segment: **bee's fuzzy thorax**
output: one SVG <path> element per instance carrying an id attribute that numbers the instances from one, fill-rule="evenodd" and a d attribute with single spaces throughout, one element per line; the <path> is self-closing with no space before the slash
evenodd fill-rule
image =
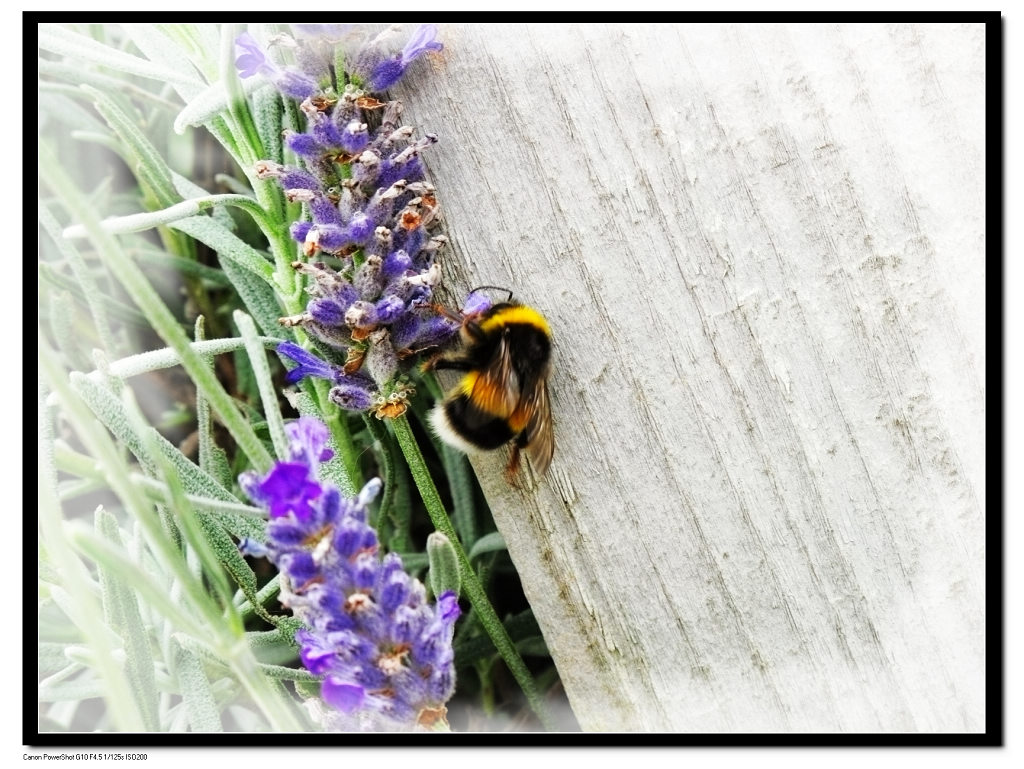
<path id="1" fill-rule="evenodd" d="M 550 337 L 550 329 L 545 318 L 537 311 L 525 305 L 509 305 L 505 306 L 499 305 L 479 324 L 483 331 L 487 332 L 503 326 L 512 325 L 523 325 L 532 327 L 540 331 L 545 335 Z"/>

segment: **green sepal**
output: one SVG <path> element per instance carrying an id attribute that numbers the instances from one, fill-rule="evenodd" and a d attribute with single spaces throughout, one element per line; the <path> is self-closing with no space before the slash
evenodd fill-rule
<path id="1" fill-rule="evenodd" d="M 458 558 L 456 551 L 450 540 L 442 532 L 434 531 L 428 536 L 426 547 L 429 565 L 428 581 L 435 598 L 450 590 L 455 592 L 457 597 L 461 590 L 461 581 Z"/>

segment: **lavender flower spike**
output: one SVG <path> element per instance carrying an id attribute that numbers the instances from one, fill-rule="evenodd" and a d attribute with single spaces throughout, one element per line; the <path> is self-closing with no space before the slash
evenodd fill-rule
<path id="1" fill-rule="evenodd" d="M 298 108 L 305 121 L 304 131 L 287 130 L 284 145 L 302 160 L 301 167 L 261 159 L 256 165 L 258 177 L 277 180 L 289 201 L 303 204 L 303 217 L 288 229 L 302 257 L 292 267 L 306 276 L 306 311 L 281 320 L 288 326 L 302 326 L 327 361 L 288 342 L 277 350 L 298 364 L 286 376 L 290 384 L 312 375 L 333 382 L 330 399 L 345 410 L 369 412 L 382 419 L 401 416 L 413 391 L 408 375 L 416 356 L 446 343 L 458 333 L 458 326 L 432 309 L 433 293 L 442 273 L 436 255 L 447 239 L 438 233 L 440 206 L 433 187 L 426 179 L 421 154 L 438 140 L 432 133 L 415 140 L 413 127 L 401 123 L 401 103 L 380 101 L 373 93 L 394 84 L 417 57 L 442 49 L 435 25 L 420 25 L 398 53 L 387 45 L 394 27 L 368 40 L 354 28 L 324 25 L 301 25 L 298 38 L 278 34 L 273 41 L 283 59 L 297 62 L 266 74 L 267 57 L 251 37 L 241 34 L 236 43 L 244 53 L 235 61 L 244 76 L 263 73 L 284 93 L 299 100 Z"/>
<path id="2" fill-rule="evenodd" d="M 303 664 L 313 674 L 322 676 L 321 699 L 306 702 L 313 716 L 325 729 L 343 731 L 391 731 L 427 729 L 444 722 L 445 704 L 454 691 L 454 655 L 452 649 L 453 627 L 460 613 L 455 593 L 445 591 L 431 607 L 424 586 L 404 570 L 400 557 L 393 553 L 381 558 L 376 533 L 368 523 L 368 507 L 382 487 L 379 479 L 370 480 L 355 499 L 343 499 L 338 489 L 317 479 L 318 464 L 329 456 L 326 427 L 314 418 L 304 417 L 288 425 L 289 459 L 277 462 L 264 478 L 249 472 L 238 479 L 247 495 L 270 510 L 266 545 L 262 548 L 247 542 L 247 553 L 265 553 L 281 572 L 281 600 L 306 627 L 295 634 Z"/>

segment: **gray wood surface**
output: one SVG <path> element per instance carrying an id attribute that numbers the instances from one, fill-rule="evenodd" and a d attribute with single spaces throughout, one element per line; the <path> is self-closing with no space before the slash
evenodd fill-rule
<path id="1" fill-rule="evenodd" d="M 426 156 L 453 244 L 443 267 L 454 295 L 478 283 L 508 286 L 549 318 L 556 344 L 552 393 L 557 451 L 549 475 L 519 491 L 504 483 L 502 454 L 473 460 L 578 717 L 584 729 L 683 731 L 982 731 L 985 723 L 984 30 L 981 26 L 795 25 L 443 25 L 444 51 L 393 91 L 406 105 L 405 121 L 441 138 Z"/>

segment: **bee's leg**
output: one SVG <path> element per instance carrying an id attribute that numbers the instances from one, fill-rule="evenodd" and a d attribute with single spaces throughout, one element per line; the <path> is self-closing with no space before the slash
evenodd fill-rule
<path id="1" fill-rule="evenodd" d="M 463 328 L 466 334 L 472 339 L 477 340 L 481 340 L 485 338 L 485 333 L 479 323 L 474 320 L 466 320 L 463 325 Z"/>
<path id="2" fill-rule="evenodd" d="M 511 454 L 510 459 L 504 474 L 507 482 L 516 487 L 520 488 L 518 481 L 521 465 L 521 450 L 527 446 L 527 438 L 525 433 L 520 433 L 515 439 L 512 444 Z"/>
<path id="3" fill-rule="evenodd" d="M 469 371 L 475 368 L 473 364 L 466 360 L 459 358 L 446 358 L 439 354 L 430 358 L 422 364 L 421 369 L 423 371 L 440 370 L 444 369 L 460 371 Z"/>

